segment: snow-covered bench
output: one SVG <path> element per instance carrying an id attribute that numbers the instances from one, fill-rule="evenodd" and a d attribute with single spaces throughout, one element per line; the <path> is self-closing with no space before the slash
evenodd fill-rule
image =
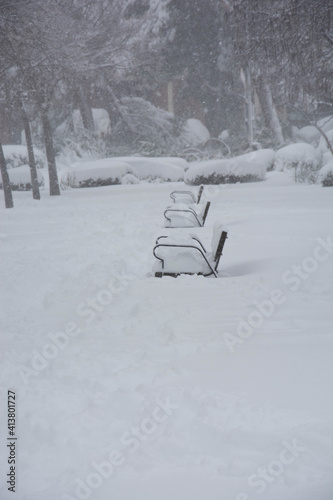
<path id="1" fill-rule="evenodd" d="M 205 223 L 210 206 L 210 202 L 207 202 L 205 206 L 202 206 L 199 211 L 195 210 L 193 206 L 191 206 L 179 203 L 173 205 L 167 208 L 164 213 L 165 220 L 165 227 L 175 227 L 179 228 L 190 227 L 203 227 Z"/>
<path id="2" fill-rule="evenodd" d="M 154 270 L 155 277 L 171 276 L 175 277 L 181 274 L 187 274 L 191 275 L 196 274 L 206 276 L 213 276 L 218 277 L 218 267 L 225 242 L 227 238 L 227 231 L 225 231 L 221 223 L 215 223 L 214 228 L 211 247 L 211 252 L 207 252 L 203 245 L 197 236 L 193 235 L 169 236 L 161 236 L 156 240 L 156 244 L 153 250 L 154 257 L 159 261 L 155 263 Z"/>
<path id="3" fill-rule="evenodd" d="M 201 185 L 198 192 L 197 196 L 194 195 L 193 192 L 189 191 L 174 191 L 170 193 L 170 197 L 173 199 L 174 203 L 194 204 L 193 203 L 199 204 L 204 189 L 204 185 Z"/>

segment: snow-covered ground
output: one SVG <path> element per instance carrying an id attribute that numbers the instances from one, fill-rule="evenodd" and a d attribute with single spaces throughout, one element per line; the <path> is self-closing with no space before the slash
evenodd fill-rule
<path id="1" fill-rule="evenodd" d="M 163 229 L 163 210 L 171 203 L 169 192 L 184 187 L 184 183 L 122 185 L 62 191 L 61 197 L 49 197 L 44 188 L 41 202 L 33 201 L 27 192 L 14 193 L 15 209 L 1 209 L 1 389 L 0 500 L 112 500 L 331 500 L 333 496 L 332 417 L 333 341 L 332 275 L 333 267 L 332 223 L 332 189 L 314 185 L 297 185 L 283 172 L 268 172 L 265 182 L 205 187 L 205 198 L 212 202 L 204 229 Z M 209 249 L 214 222 L 221 221 L 229 228 L 218 279 L 195 276 L 156 279 L 152 275 L 154 241 L 160 234 L 197 233 Z M 16 393 L 16 493 L 7 490 L 8 457 L 7 390 Z"/>

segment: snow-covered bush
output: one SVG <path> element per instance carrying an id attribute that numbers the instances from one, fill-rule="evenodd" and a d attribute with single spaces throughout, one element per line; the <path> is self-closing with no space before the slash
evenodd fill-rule
<path id="1" fill-rule="evenodd" d="M 57 157 L 61 162 L 69 166 L 77 161 L 88 160 L 94 160 L 102 157 L 106 157 L 110 156 L 108 144 L 105 137 L 102 137 L 96 133 L 83 128 L 75 130 L 68 126 L 67 132 L 62 135 L 57 132 L 55 135 L 55 146 L 57 153 Z M 61 132 L 65 131 L 65 128 L 61 128 Z"/>
<path id="2" fill-rule="evenodd" d="M 4 145 L 3 148 L 6 164 L 8 169 L 17 168 L 24 165 L 28 165 L 29 161 L 27 147 L 23 145 Z M 46 158 L 43 152 L 37 148 L 34 147 L 34 153 L 36 165 L 37 168 L 43 168 L 47 165 Z"/>
<path id="3" fill-rule="evenodd" d="M 183 166 L 179 166 L 179 163 L 182 163 L 182 159 L 176 159 L 166 158 L 128 157 L 119 157 L 117 159 L 131 166 L 135 171 L 137 177 L 141 180 L 156 181 L 173 182 L 182 181 L 184 178 L 184 170 Z M 186 165 L 188 164 L 183 160 Z M 180 160 L 180 162 L 176 161 Z"/>
<path id="4" fill-rule="evenodd" d="M 93 131 L 85 129 L 83 125 L 81 114 L 78 110 L 74 110 L 63 123 L 56 128 L 54 136 L 54 142 L 60 161 L 67 164 L 71 164 L 82 159 L 96 159 L 102 157 L 106 157 L 110 156 L 108 148 L 108 144 L 110 136 L 110 122 L 108 114 L 106 110 L 93 108 L 92 112 L 95 130 Z"/>
<path id="5" fill-rule="evenodd" d="M 333 116 L 328 116 L 322 119 L 317 122 L 318 129 L 315 125 L 308 125 L 296 130 L 294 137 L 297 139 L 316 146 L 318 145 L 318 143 L 323 141 L 323 137 L 321 132 L 319 128 L 324 132 L 325 133 L 329 132 L 333 130 Z"/>
<path id="6" fill-rule="evenodd" d="M 325 187 L 329 187 L 333 186 L 333 170 L 329 171 L 331 172 L 328 172 L 322 182 L 322 185 Z"/>
<path id="7" fill-rule="evenodd" d="M 30 167 L 27 165 L 22 165 L 15 168 L 9 168 L 8 171 L 9 178 L 12 190 L 23 191 L 28 191 L 32 189 Z M 40 170 L 37 170 L 37 178 L 39 186 L 44 186 L 44 179 L 42 175 Z M 2 189 L 1 177 L 0 179 L 0 186 Z"/>
<path id="8" fill-rule="evenodd" d="M 75 188 L 93 187 L 110 185 L 121 184 L 124 176 L 131 174 L 136 177 L 137 177 L 135 170 L 125 163 L 117 160 L 104 159 L 102 160 L 79 162 L 75 163 L 72 167 L 68 168 L 66 173 L 62 175 L 62 184 Z"/>
<path id="9" fill-rule="evenodd" d="M 318 179 L 321 182 L 322 186 L 326 187 L 333 186 L 333 160 L 332 160 L 319 170 Z"/>
<path id="10" fill-rule="evenodd" d="M 320 131 L 314 126 L 312 125 L 308 125 L 296 131 L 295 138 L 305 142 L 317 145 L 321 136 L 321 135 Z"/>
<path id="11" fill-rule="evenodd" d="M 118 114 L 118 122 L 111 129 L 108 113 L 102 109 L 92 109 L 95 128 L 94 132 L 84 129 L 80 113 L 75 111 L 56 129 L 55 142 L 57 152 L 62 162 L 66 162 L 65 158 L 69 157 L 74 161 L 79 161 L 84 158 L 90 159 L 139 154 L 148 157 L 172 155 L 178 156 L 189 143 L 189 136 L 196 144 L 206 138 L 201 136 L 209 133 L 202 124 L 199 132 L 199 125 L 188 127 L 184 126 L 184 121 L 170 113 L 157 107 L 141 98 L 125 97 L 119 101 Z M 197 136 L 198 130 L 200 137 Z"/>
<path id="12" fill-rule="evenodd" d="M 257 162 L 258 161 L 264 164 L 266 171 L 272 170 L 274 166 L 275 158 L 275 153 L 273 149 L 258 149 L 260 150 L 253 151 L 242 155 L 237 157 L 241 161 L 245 160 Z"/>
<path id="13" fill-rule="evenodd" d="M 263 150 L 262 156 L 256 152 L 250 153 L 229 159 L 211 160 L 200 162 L 196 162 L 185 174 L 185 182 L 192 185 L 209 184 L 217 184 L 260 181 L 265 179 L 267 167 L 270 163 L 272 155 L 268 150 Z"/>
<path id="14" fill-rule="evenodd" d="M 296 182 L 303 183 L 315 183 L 318 177 L 318 173 L 321 166 L 321 153 L 311 145 L 306 143 L 295 143 L 284 147 L 278 150 L 275 155 L 275 168 L 276 170 L 290 173 Z"/>
<path id="15" fill-rule="evenodd" d="M 127 174 L 123 176 L 122 179 L 121 183 L 124 184 L 131 184 L 131 185 L 135 184 L 139 184 L 140 182 L 139 180 L 135 175 L 131 174 Z"/>
<path id="16" fill-rule="evenodd" d="M 126 144 L 130 152 L 139 152 L 148 156 L 158 156 L 179 150 L 181 143 L 181 138 L 182 122 L 172 114 L 159 108 L 141 98 L 133 97 L 126 97 L 121 100 L 120 106 L 121 118 L 112 132 L 111 139 L 111 148 L 113 143 L 120 144 Z"/>

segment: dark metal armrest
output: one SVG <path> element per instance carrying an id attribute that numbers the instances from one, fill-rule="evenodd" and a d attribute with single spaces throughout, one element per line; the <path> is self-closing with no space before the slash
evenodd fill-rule
<path id="1" fill-rule="evenodd" d="M 190 196 L 194 202 L 196 202 L 196 198 L 195 197 L 191 191 L 172 191 L 174 192 L 170 193 L 170 197 L 172 198 L 174 202 L 176 202 L 174 194 L 186 194 Z"/>
<path id="2" fill-rule="evenodd" d="M 192 214 L 195 218 L 199 226 L 201 227 L 202 225 L 199 219 L 197 214 L 194 210 L 190 208 L 186 209 L 176 209 L 169 208 L 164 211 L 164 216 L 171 224 L 171 219 L 165 214 L 168 212 L 179 212 L 184 213 L 188 212 Z"/>
<path id="3" fill-rule="evenodd" d="M 190 234 L 190 237 L 198 243 L 201 247 L 205 254 L 207 252 L 205 248 L 201 242 L 196 236 L 191 236 Z M 162 235 L 157 238 L 155 244 L 158 245 L 160 239 L 168 238 L 170 236 L 166 236 Z"/>
<path id="4" fill-rule="evenodd" d="M 161 261 L 162 265 L 162 269 L 164 269 L 164 259 L 155 254 L 156 249 L 163 247 L 176 248 L 192 248 L 200 252 L 201 255 L 207 264 L 212 273 L 209 274 L 214 274 L 215 277 L 217 277 L 217 273 L 213 268 L 207 259 L 206 256 L 201 249 L 196 246 L 192 245 L 187 245 L 167 244 L 159 244 L 155 246 L 153 250 L 153 254 L 157 259 Z"/>
<path id="5" fill-rule="evenodd" d="M 155 244 L 157 245 L 160 239 L 164 238 L 168 238 L 168 236 L 167 236 L 161 235 L 163 236 L 159 236 L 156 240 Z"/>
<path id="6" fill-rule="evenodd" d="M 207 252 L 203 245 L 199 239 L 193 236 L 192 235 L 192 239 L 198 242 L 200 245 L 202 249 L 206 254 Z"/>

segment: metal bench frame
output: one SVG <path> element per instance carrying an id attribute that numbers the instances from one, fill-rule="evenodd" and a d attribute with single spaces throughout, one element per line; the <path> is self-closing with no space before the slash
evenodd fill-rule
<path id="1" fill-rule="evenodd" d="M 176 195 L 178 194 L 182 194 L 190 196 L 192 200 L 191 203 L 193 202 L 194 203 L 199 204 L 204 189 L 204 185 L 201 185 L 198 192 L 197 199 L 195 196 L 191 191 L 172 191 L 174 192 L 170 193 L 170 196 L 173 200 L 175 204 L 176 202 Z"/>
<path id="2" fill-rule="evenodd" d="M 170 213 L 170 212 L 175 213 L 175 212 L 184 213 L 190 213 L 194 218 L 197 223 L 197 226 L 202 227 L 204 226 L 207 217 L 211 202 L 207 201 L 204 212 L 202 218 L 202 220 L 200 220 L 200 216 L 195 211 L 193 208 L 189 207 L 185 209 L 179 209 L 167 208 L 164 212 L 164 216 L 170 224 L 171 222 L 171 218 L 166 215 Z M 176 226 L 179 227 L 195 227 L 195 225 L 193 226 Z M 172 227 L 177 227 L 175 226 L 169 226 Z"/>
<path id="3" fill-rule="evenodd" d="M 198 238 L 192 236 L 192 240 L 196 241 L 200 246 L 194 245 L 161 243 L 158 241 L 164 238 L 169 238 L 166 236 L 161 236 L 156 240 L 156 244 L 153 250 L 153 254 L 161 263 L 162 267 L 162 271 L 156 272 L 154 277 L 160 277 L 167 276 L 176 277 L 182 274 L 195 275 L 193 274 L 202 275 L 207 277 L 212 275 L 217 278 L 218 276 L 218 267 L 223 250 L 225 242 L 227 238 L 227 232 L 222 230 L 215 254 L 213 258 L 213 262 L 209 262 L 207 258 L 207 253 L 204 247 Z M 202 257 L 208 266 L 210 271 L 207 273 L 198 273 L 186 272 L 172 273 L 163 271 L 164 267 L 164 260 L 161 256 L 157 255 L 156 251 L 160 248 L 166 248 L 164 247 L 175 248 L 185 248 L 194 249 L 199 252 Z"/>

